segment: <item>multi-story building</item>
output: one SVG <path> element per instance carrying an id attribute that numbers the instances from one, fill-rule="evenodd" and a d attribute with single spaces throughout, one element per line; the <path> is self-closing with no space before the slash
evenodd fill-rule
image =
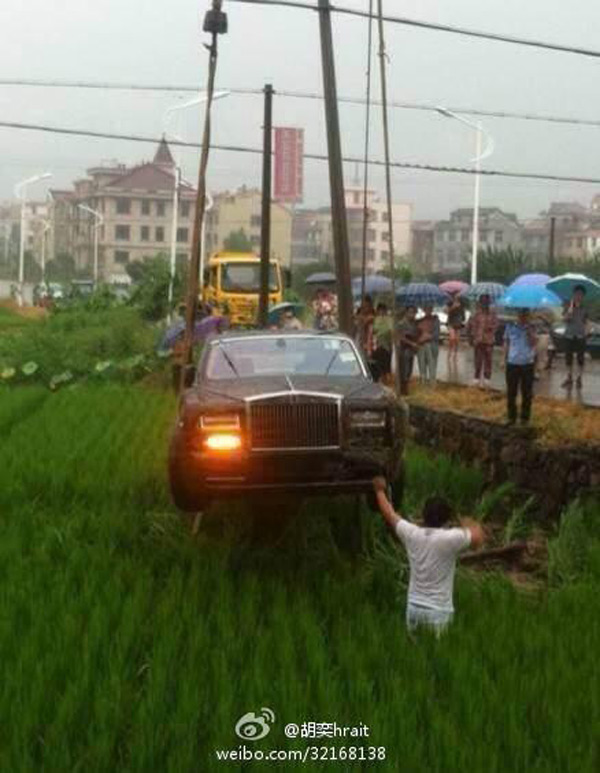
<path id="1" fill-rule="evenodd" d="M 25 251 L 32 254 L 36 260 L 40 263 L 43 250 L 48 258 L 49 206 L 47 202 L 26 201 L 25 210 Z M 0 261 L 7 263 L 18 254 L 20 245 L 21 221 L 21 204 L 17 202 L 8 202 L 0 206 Z"/>
<path id="2" fill-rule="evenodd" d="M 411 267 L 416 276 L 426 276 L 434 272 L 434 247 L 435 221 L 431 220 L 415 220 L 412 224 L 412 245 L 411 256 L 412 258 Z"/>
<path id="3" fill-rule="evenodd" d="M 331 213 L 329 207 L 314 209 L 299 209 L 294 212 L 292 231 L 292 253 L 291 260 L 292 266 L 318 262 L 322 263 L 327 262 L 332 264 L 333 260 L 332 231 Z"/>
<path id="4" fill-rule="evenodd" d="M 206 249 L 208 254 L 223 249 L 226 240 L 235 232 L 243 231 L 250 243 L 253 250 L 258 254 L 261 246 L 261 216 L 262 198 L 260 190 L 243 187 L 236 191 L 213 194 L 213 204 L 206 218 Z M 271 206 L 271 257 L 280 260 L 284 266 L 289 266 L 292 250 L 292 213 L 284 204 L 273 202 Z"/>
<path id="5" fill-rule="evenodd" d="M 73 256 L 77 269 L 90 271 L 93 264 L 95 217 L 79 205 L 84 205 L 101 216 L 98 232 L 100 276 L 108 281 L 117 281 L 124 275 L 127 264 L 163 253 L 170 254 L 173 231 L 173 214 L 176 183 L 176 166 L 167 143 L 163 138 L 152 161 L 131 167 L 116 163 L 89 169 L 86 178 L 76 181 L 73 190 L 52 190 L 53 254 L 65 253 Z M 177 228 L 176 237 L 178 259 L 189 259 L 191 245 L 196 191 L 187 183 L 182 180 L 179 187 Z"/>
<path id="6" fill-rule="evenodd" d="M 390 240 L 387 203 L 379 198 L 374 190 L 368 190 L 366 200 L 369 217 L 367 225 L 366 244 L 367 251 L 366 258 L 368 271 L 373 273 L 388 270 L 390 266 Z M 350 249 L 350 259 L 353 272 L 361 269 L 363 253 L 363 226 L 365 203 L 365 193 L 363 187 L 356 185 L 346 187 L 346 204 Z M 398 264 L 403 260 L 408 261 L 412 247 L 412 235 L 411 228 L 413 204 L 404 202 L 398 202 L 392 204 L 392 222 L 394 245 L 394 251 Z"/>
<path id="7" fill-rule="evenodd" d="M 469 264 L 472 251 L 473 227 L 473 208 L 462 208 L 451 212 L 449 220 L 436 223 L 434 230 L 434 252 L 432 269 L 439 273 L 455 273 L 462 270 Z M 479 221 L 479 248 L 503 249 L 511 246 L 516 248 L 520 247 L 520 226 L 516 215 L 504 212 L 497 207 L 480 208 Z"/>

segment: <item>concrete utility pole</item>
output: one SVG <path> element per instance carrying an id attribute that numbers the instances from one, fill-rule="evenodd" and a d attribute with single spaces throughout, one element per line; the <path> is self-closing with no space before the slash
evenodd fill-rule
<path id="1" fill-rule="evenodd" d="M 272 174 L 272 121 L 273 89 L 272 84 L 267 84 L 264 89 L 263 157 L 262 196 L 261 237 L 260 286 L 258 318 L 258 326 L 265 329 L 268 324 L 268 319 L 271 237 L 271 196 Z"/>
<path id="2" fill-rule="evenodd" d="M 328 0 L 319 0 L 319 13 L 325 108 L 328 147 L 334 256 L 337 279 L 339 324 L 340 330 L 350 336 L 353 332 L 353 310 L 349 251 L 348 228 L 347 222 L 338 106 L 330 4 Z"/>

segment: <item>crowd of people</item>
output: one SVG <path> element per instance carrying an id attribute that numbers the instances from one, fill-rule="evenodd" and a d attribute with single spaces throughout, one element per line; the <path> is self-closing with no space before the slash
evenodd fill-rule
<path id="1" fill-rule="evenodd" d="M 458 356 L 461 342 L 464 338 L 473 351 L 473 386 L 490 388 L 494 365 L 494 347 L 502 346 L 506 387 L 508 424 L 526 424 L 530 421 L 535 381 L 552 366 L 551 334 L 552 325 L 544 315 L 536 315 L 524 308 L 507 321 L 500 318 L 494 309 L 490 295 L 481 294 L 470 316 L 460 294 L 454 293 L 445 307 L 447 338 L 447 367 L 449 378 L 458 380 Z M 420 310 L 413 304 L 393 310 L 384 302 L 375 303 L 369 294 L 357 305 L 354 318 L 355 341 L 367 360 L 375 380 L 390 386 L 395 385 L 392 373 L 396 369 L 401 393 L 406 395 L 417 364 L 420 384 L 430 387 L 436 386 L 442 327 L 440 316 L 430 304 Z M 571 299 L 563 307 L 566 377 L 562 385 L 566 389 L 582 387 L 585 363 L 586 342 L 590 327 L 590 320 L 585 304 L 585 286 L 575 286 Z M 308 327 L 324 332 L 338 330 L 338 305 L 336 293 L 329 289 L 319 288 L 309 308 L 310 320 L 306 320 Z M 271 328 L 291 331 L 304 329 L 304 324 L 298 313 L 299 304 L 284 304 L 271 324 Z M 174 365 L 178 364 L 178 348 L 183 344 L 181 335 L 174 347 Z M 211 315 L 203 304 L 199 314 L 200 318 Z M 226 319 L 219 318 L 221 327 L 226 326 Z M 520 410 L 516 405 L 520 393 Z"/>
<path id="2" fill-rule="evenodd" d="M 530 421 L 535 381 L 552 367 L 553 353 L 551 349 L 552 322 L 543 314 L 534 314 L 528 309 L 521 309 L 511 318 L 502 320 L 495 311 L 489 294 L 480 296 L 470 317 L 460 295 L 453 294 L 445 309 L 447 333 L 448 374 L 458 379 L 457 367 L 460 344 L 463 336 L 473 351 L 473 385 L 484 389 L 490 387 L 493 373 L 495 347 L 502 347 L 506 386 L 508 424 L 514 424 L 519 419 L 523 425 Z M 390 384 L 395 341 L 400 390 L 406 395 L 417 363 L 420 382 L 425 385 L 436 385 L 441 331 L 441 319 L 432 306 L 424 306 L 420 312 L 414 305 L 401 308 L 394 322 L 391 312 L 383 302 L 374 307 L 371 297 L 367 295 L 357 309 L 355 320 L 356 341 L 369 362 L 375 379 Z M 590 327 L 590 319 L 585 307 L 585 287 L 576 285 L 571 299 L 563 307 L 566 377 L 562 384 L 563 388 L 582 388 L 585 363 L 586 342 Z M 517 400 L 520 393 L 522 407 L 517 411 Z"/>

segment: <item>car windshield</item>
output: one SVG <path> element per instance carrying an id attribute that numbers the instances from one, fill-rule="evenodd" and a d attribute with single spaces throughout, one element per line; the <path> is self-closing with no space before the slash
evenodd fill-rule
<path id="1" fill-rule="evenodd" d="M 209 380 L 220 380 L 254 376 L 258 377 L 284 375 L 337 376 L 356 377 L 365 376 L 353 345 L 349 341 L 332 337 L 281 337 L 255 338 L 219 341 L 212 346 L 206 368 L 206 375 Z"/>
<path id="2" fill-rule="evenodd" d="M 260 289 L 260 263 L 231 263 L 222 265 L 221 280 L 221 288 L 223 292 L 234 293 L 258 293 Z M 276 292 L 279 290 L 277 273 L 275 265 L 270 264 L 269 286 L 270 292 Z"/>

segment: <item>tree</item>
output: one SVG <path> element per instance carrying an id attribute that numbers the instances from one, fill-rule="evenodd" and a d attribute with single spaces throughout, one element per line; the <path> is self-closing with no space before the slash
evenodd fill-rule
<path id="1" fill-rule="evenodd" d="M 127 272 L 135 282 L 135 286 L 129 302 L 130 304 L 138 307 L 143 317 L 149 320 L 156 321 L 164 318 L 170 310 L 168 302 L 168 291 L 170 280 L 170 265 L 169 260 L 165 255 L 159 254 L 153 258 L 128 264 L 126 268 Z M 173 294 L 173 307 L 181 302 L 186 280 L 187 271 L 180 264 L 176 270 Z"/>
<path id="2" fill-rule="evenodd" d="M 229 252 L 238 252 L 240 253 L 252 251 L 252 244 L 246 235 L 244 229 L 242 228 L 236 231 L 232 231 L 224 241 L 224 249 Z"/>
<path id="3" fill-rule="evenodd" d="M 74 259 L 72 255 L 65 253 L 58 253 L 54 259 L 47 262 L 46 267 L 46 280 L 52 282 L 57 282 L 61 283 L 70 281 L 78 275 Z"/>
<path id="4" fill-rule="evenodd" d="M 522 251 L 511 246 L 504 249 L 493 248 L 489 247 L 478 252 L 478 281 L 490 281 L 508 284 L 515 280 L 518 276 L 531 270 L 533 266 L 532 258 Z"/>

